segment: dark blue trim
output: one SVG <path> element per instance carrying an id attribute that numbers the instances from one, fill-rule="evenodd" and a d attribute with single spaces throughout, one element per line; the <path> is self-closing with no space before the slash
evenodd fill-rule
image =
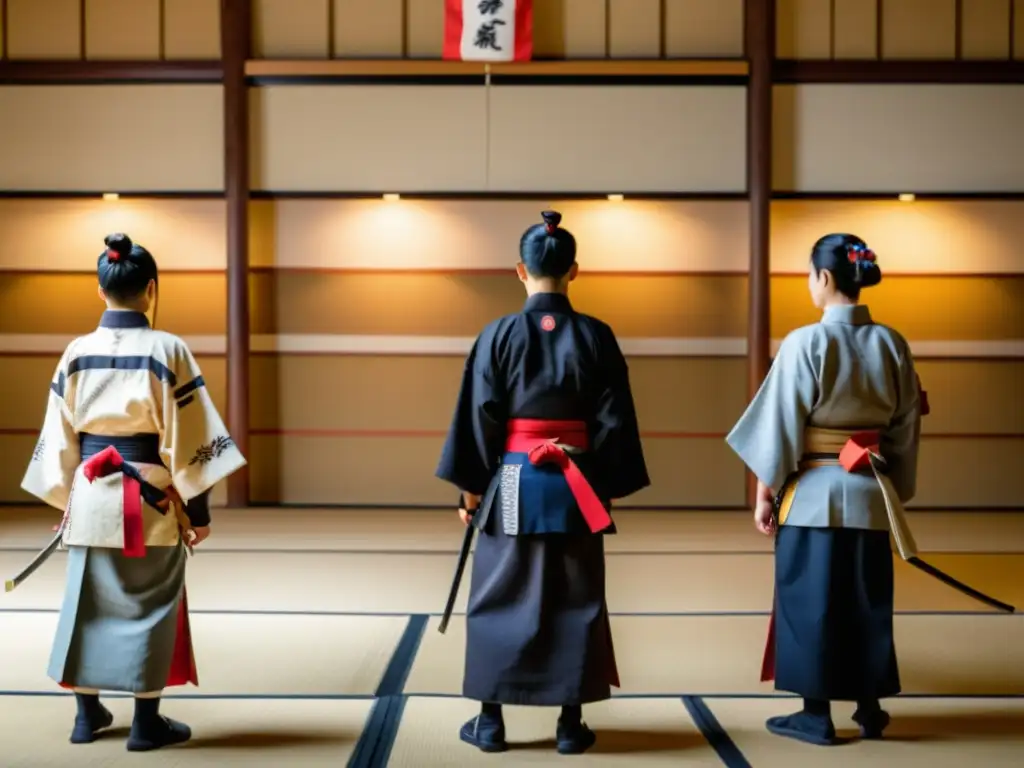
<path id="1" fill-rule="evenodd" d="M 683 696 L 682 701 L 693 721 L 727 768 L 753 768 L 750 763 L 714 716 L 710 709 L 700 697 L 692 696 Z"/>
<path id="2" fill-rule="evenodd" d="M 429 614 L 414 614 L 409 616 L 408 623 L 377 688 L 375 695 L 379 697 L 396 696 L 401 694 L 410 673 L 423 637 L 429 618 Z"/>
<path id="3" fill-rule="evenodd" d="M 148 319 L 144 313 L 133 311 L 107 310 L 103 312 L 100 320 L 99 327 L 106 328 L 117 328 L 121 329 L 140 328 L 149 328 L 149 323 Z"/>
<path id="4" fill-rule="evenodd" d="M 172 387 L 176 385 L 176 376 L 165 364 L 151 356 L 123 356 L 88 355 L 71 360 L 68 369 L 68 377 L 83 370 L 148 370 L 159 379 Z"/>
<path id="5" fill-rule="evenodd" d="M 199 376 L 177 388 L 174 393 L 175 400 L 179 400 L 192 393 L 201 387 L 205 386 L 204 376 L 200 375 Z M 180 407 L 187 403 L 179 403 Z"/>
<path id="6" fill-rule="evenodd" d="M 190 395 L 181 400 L 177 401 L 177 405 L 179 410 L 184 408 L 193 402 L 194 402 L 194 395 Z"/>
<path id="7" fill-rule="evenodd" d="M 66 386 L 66 377 L 63 371 L 59 372 L 57 380 L 55 382 L 51 382 L 50 387 L 51 391 L 63 400 Z"/>

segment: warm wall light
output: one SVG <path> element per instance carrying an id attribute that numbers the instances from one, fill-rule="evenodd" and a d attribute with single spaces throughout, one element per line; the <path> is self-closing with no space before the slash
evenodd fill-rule
<path id="1" fill-rule="evenodd" d="M 620 202 L 624 200 L 624 194 L 608 194 L 607 197 L 608 200 L 614 202 Z"/>
<path id="2" fill-rule="evenodd" d="M 914 194 L 906 193 L 898 195 L 899 202 L 914 202 L 916 198 Z"/>
<path id="3" fill-rule="evenodd" d="M 119 193 L 104 193 L 101 198 L 105 201 L 115 201 L 119 200 Z"/>
<path id="4" fill-rule="evenodd" d="M 396 193 L 387 193 L 382 196 L 384 201 L 393 202 L 400 200 L 400 195 Z"/>

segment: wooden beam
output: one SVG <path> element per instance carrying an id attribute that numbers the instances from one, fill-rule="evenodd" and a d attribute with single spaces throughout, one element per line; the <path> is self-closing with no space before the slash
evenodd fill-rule
<path id="1" fill-rule="evenodd" d="M 242 454 L 249 457 L 249 381 L 250 349 L 248 223 L 249 185 L 249 107 L 245 65 L 250 53 L 251 37 L 251 5 L 249 0 L 221 0 L 224 118 L 225 184 L 227 231 L 227 428 Z M 247 466 L 228 478 L 228 506 L 232 508 L 247 507 L 250 499 L 249 475 Z"/>
<path id="2" fill-rule="evenodd" d="M 771 353 L 770 314 L 770 214 L 772 195 L 772 124 L 773 68 L 776 41 L 775 0 L 745 0 L 745 47 L 750 67 L 750 77 L 747 92 L 747 172 L 750 222 L 750 256 L 748 282 L 748 395 L 753 398 L 769 369 Z M 751 476 L 748 485 L 748 502 L 753 504 L 755 478 Z"/>
<path id="3" fill-rule="evenodd" d="M 1024 61 L 958 60 L 919 61 L 909 60 L 780 60 L 774 62 L 774 79 L 776 83 L 850 83 L 965 84 L 1024 83 Z"/>
<path id="4" fill-rule="evenodd" d="M 16 61 L 7 59 L 0 61 L 0 84 L 34 84 L 57 85 L 120 83 L 220 83 L 224 74 L 221 61 L 122 61 L 32 60 Z"/>
<path id="5" fill-rule="evenodd" d="M 573 60 L 491 64 L 435 60 L 337 60 L 251 60 L 246 63 L 246 76 L 254 78 L 427 77 L 448 76 L 483 76 L 489 70 L 490 74 L 547 77 L 746 77 L 750 68 L 745 60 Z"/>

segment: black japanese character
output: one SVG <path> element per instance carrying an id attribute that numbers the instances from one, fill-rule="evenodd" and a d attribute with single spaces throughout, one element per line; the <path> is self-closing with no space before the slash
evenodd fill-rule
<path id="1" fill-rule="evenodd" d="M 501 10 L 504 4 L 503 0 L 481 0 L 478 4 L 478 10 L 480 14 L 494 14 Z"/>
<path id="2" fill-rule="evenodd" d="M 233 443 L 232 438 L 225 436 L 219 436 L 208 444 L 200 447 L 193 458 L 189 461 L 189 467 L 198 464 L 202 466 L 221 456 Z"/>
<path id="3" fill-rule="evenodd" d="M 45 450 L 45 438 L 41 437 L 35 447 L 33 452 L 32 461 L 39 461 L 42 457 Z"/>
<path id="4" fill-rule="evenodd" d="M 505 22 L 499 19 L 495 19 L 490 22 L 483 24 L 477 31 L 473 46 L 483 49 L 489 48 L 496 51 L 500 51 L 504 50 L 497 44 L 497 34 L 496 25 L 505 25 Z"/>

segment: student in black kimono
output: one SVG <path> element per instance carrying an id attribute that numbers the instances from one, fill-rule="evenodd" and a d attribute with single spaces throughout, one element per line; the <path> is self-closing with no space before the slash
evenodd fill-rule
<path id="1" fill-rule="evenodd" d="M 618 681 L 605 596 L 604 535 L 616 532 L 609 513 L 612 502 L 649 486 L 626 364 L 611 328 L 597 319 L 575 312 L 567 294 L 577 272 L 575 237 L 560 226 L 561 214 L 546 210 L 542 224 L 533 225 L 522 235 L 517 273 L 528 295 L 523 311 L 495 320 L 482 331 L 468 357 L 456 410 L 436 475 L 462 490 L 462 517 L 481 532 L 474 558 L 467 618 L 467 645 L 463 694 L 482 703 L 481 713 L 461 727 L 461 739 L 488 753 L 507 749 L 501 705 L 558 706 L 557 749 L 562 754 L 582 754 L 597 738 L 582 720 L 582 704 L 608 699 Z"/>

